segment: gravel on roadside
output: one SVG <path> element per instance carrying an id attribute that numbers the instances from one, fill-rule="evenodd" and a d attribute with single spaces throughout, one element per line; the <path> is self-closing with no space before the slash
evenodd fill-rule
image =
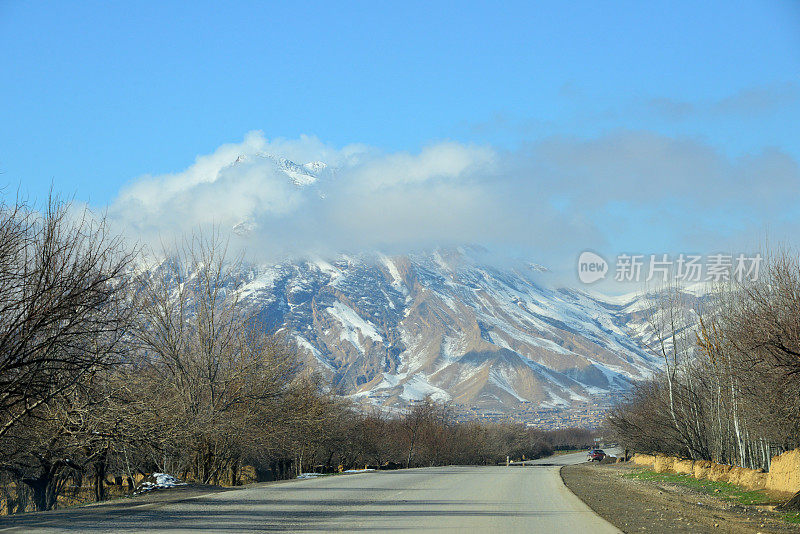
<path id="1" fill-rule="evenodd" d="M 597 513 L 618 528 L 627 533 L 642 532 L 661 534 L 730 533 L 800 533 L 800 525 L 788 523 L 780 519 L 780 514 L 772 511 L 767 506 L 744 505 L 733 503 L 683 485 L 627 478 L 622 475 L 643 470 L 626 463 L 607 465 L 582 464 L 566 466 L 561 469 L 561 476 L 566 486 Z"/>

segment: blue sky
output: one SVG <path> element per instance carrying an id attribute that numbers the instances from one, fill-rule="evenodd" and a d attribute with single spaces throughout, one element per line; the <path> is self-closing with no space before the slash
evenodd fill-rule
<path id="1" fill-rule="evenodd" d="M 30 2 L 0 0 L 0 177 L 7 186 L 39 199 L 53 182 L 57 190 L 98 207 L 113 203 L 122 188 L 143 176 L 183 172 L 202 154 L 211 154 L 225 143 L 241 142 L 248 131 L 259 130 L 268 140 L 313 136 L 332 149 L 361 143 L 384 153 L 411 153 L 444 142 L 491 147 L 501 158 L 514 159 L 551 142 L 597 143 L 634 134 L 696 144 L 734 166 L 770 151 L 777 151 L 789 168 L 800 156 L 800 3 L 792 1 L 712 2 L 329 2 Z M 724 229 L 741 225 L 726 207 L 737 205 L 735 213 L 749 212 L 751 233 L 767 225 L 796 221 L 797 212 L 786 206 L 771 222 L 767 211 L 740 198 L 731 205 L 717 205 Z M 636 202 L 635 211 L 653 216 L 660 207 L 624 198 L 608 199 L 591 222 L 614 248 L 624 248 L 627 242 L 613 243 L 614 213 Z M 547 201 L 562 209 L 574 204 L 570 189 L 549 191 Z M 647 233 L 630 234 L 629 246 L 646 244 Z M 797 187 L 792 169 L 778 186 Z M 663 245 L 679 246 L 677 237 L 664 237 Z"/>

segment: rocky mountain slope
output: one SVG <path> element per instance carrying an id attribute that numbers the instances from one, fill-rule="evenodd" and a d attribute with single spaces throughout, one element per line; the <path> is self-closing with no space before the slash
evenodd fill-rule
<path id="1" fill-rule="evenodd" d="M 527 401 L 543 407 L 569 407 L 573 402 L 604 398 L 629 388 L 631 381 L 643 378 L 659 366 L 659 359 L 641 342 L 647 331 L 641 320 L 642 304 L 639 299 L 608 299 L 573 289 L 550 289 L 540 280 L 548 278 L 536 264 L 497 268 L 476 259 L 475 249 L 459 248 L 391 257 L 379 254 L 340 257 L 335 261 L 300 261 L 251 268 L 241 292 L 243 302 L 295 341 L 309 362 L 324 374 L 345 394 L 387 406 L 399 406 L 428 396 L 461 404 L 503 410 Z"/>
<path id="2" fill-rule="evenodd" d="M 660 359 L 647 349 L 646 305 L 638 298 L 607 298 L 574 289 L 552 287 L 543 268 L 533 264 L 498 265 L 479 249 L 464 247 L 393 256 L 372 253 L 321 260 L 288 261 L 275 265 L 248 265 L 242 273 L 241 300 L 271 326 L 295 342 L 302 355 L 344 394 L 360 401 L 398 408 L 428 395 L 458 404 L 507 412 L 523 403 L 544 408 L 556 408 L 613 397 L 660 366 Z M 266 153 L 239 157 L 229 165 L 263 165 L 272 173 L 284 175 L 291 187 L 314 190 L 336 178 L 336 170 L 318 161 L 301 165 Z M 232 229 L 242 237 L 258 228 L 246 218 Z"/>

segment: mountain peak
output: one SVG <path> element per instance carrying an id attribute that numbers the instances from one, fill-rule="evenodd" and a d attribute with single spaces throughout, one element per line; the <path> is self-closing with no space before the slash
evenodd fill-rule
<path id="1" fill-rule="evenodd" d="M 317 182 L 321 173 L 330 170 L 326 163 L 319 161 L 308 162 L 301 165 L 284 157 L 262 152 L 254 155 L 242 154 L 238 156 L 232 165 L 239 165 L 257 158 L 270 161 L 297 186 L 302 187 L 308 186 Z"/>

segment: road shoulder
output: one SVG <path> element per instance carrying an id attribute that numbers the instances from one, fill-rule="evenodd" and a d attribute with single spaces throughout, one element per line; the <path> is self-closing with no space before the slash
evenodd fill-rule
<path id="1" fill-rule="evenodd" d="M 228 487 L 191 483 L 173 487 L 158 489 L 130 496 L 124 496 L 100 502 L 82 504 L 54 510 L 39 512 L 34 511 L 11 515 L 0 515 L 0 532 L 25 532 L 31 528 L 42 528 L 52 525 L 61 525 L 76 521 L 84 521 L 88 518 L 101 516 L 118 517 L 138 513 L 144 510 L 154 510 L 164 506 L 173 505 L 211 496 L 216 494 L 297 483 L 313 479 L 303 479 L 291 478 L 278 481 L 258 482 L 240 486 Z M 355 476 L 363 473 L 346 473 L 327 476 Z"/>
<path id="2" fill-rule="evenodd" d="M 709 532 L 744 533 L 786 533 L 798 531 L 798 526 L 781 520 L 781 514 L 771 511 L 768 506 L 743 505 L 679 484 L 670 483 L 659 479 L 645 480 L 634 478 L 644 470 L 627 464 L 593 465 L 585 464 L 564 466 L 560 472 L 565 485 L 599 515 L 624 532 L 679 533 L 691 534 Z"/>
<path id="3" fill-rule="evenodd" d="M 0 516 L 0 531 L 7 531 L 15 529 L 39 528 L 47 525 L 60 524 L 68 524 L 73 521 L 99 515 L 118 516 L 128 514 L 151 508 L 179 503 L 206 496 L 238 489 L 236 488 L 197 484 L 188 484 L 169 488 L 159 489 L 136 495 L 112 499 L 101 502 L 84 504 L 42 512 L 28 512 L 6 516 Z"/>

